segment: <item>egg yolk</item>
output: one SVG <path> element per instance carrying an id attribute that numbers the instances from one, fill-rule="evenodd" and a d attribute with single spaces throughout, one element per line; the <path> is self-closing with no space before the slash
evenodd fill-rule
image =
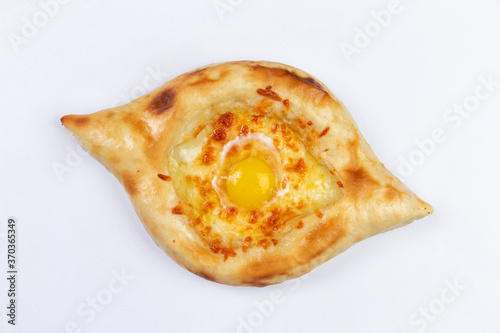
<path id="1" fill-rule="evenodd" d="M 260 206 L 271 198 L 275 184 L 275 176 L 273 171 L 267 163 L 257 158 L 251 157 L 238 162 L 231 167 L 229 171 L 228 178 L 226 186 L 229 199 L 234 203 L 242 207 L 252 209 Z"/>

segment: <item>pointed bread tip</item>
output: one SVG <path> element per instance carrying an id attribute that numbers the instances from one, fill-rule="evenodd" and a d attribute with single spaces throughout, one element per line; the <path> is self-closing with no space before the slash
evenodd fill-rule
<path id="1" fill-rule="evenodd" d="M 82 126 L 87 124 L 89 121 L 89 116 L 87 115 L 64 115 L 60 120 L 63 125 L 69 129 Z"/>
<path id="2" fill-rule="evenodd" d="M 434 212 L 434 208 L 429 204 L 419 199 L 420 203 L 419 208 L 420 215 L 421 217 L 419 218 L 422 218 L 431 214 Z"/>

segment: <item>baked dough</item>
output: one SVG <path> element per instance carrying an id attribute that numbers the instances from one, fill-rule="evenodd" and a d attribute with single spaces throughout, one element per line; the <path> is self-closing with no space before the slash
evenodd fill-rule
<path id="1" fill-rule="evenodd" d="M 209 280 L 230 285 L 266 286 L 301 276 L 365 238 L 408 224 L 433 212 L 432 207 L 421 200 L 384 167 L 362 136 L 350 114 L 339 100 L 319 81 L 303 71 L 283 64 L 261 61 L 240 61 L 209 65 L 181 75 L 153 91 L 125 105 L 86 115 L 67 115 L 61 118 L 62 124 L 70 130 L 84 148 L 119 180 L 127 192 L 140 219 L 155 243 L 177 262 L 190 271 Z M 245 207 L 240 204 L 228 204 L 227 194 L 229 178 L 225 158 L 230 155 L 237 160 L 242 151 L 269 164 L 276 173 L 277 184 L 271 198 L 262 204 Z"/>

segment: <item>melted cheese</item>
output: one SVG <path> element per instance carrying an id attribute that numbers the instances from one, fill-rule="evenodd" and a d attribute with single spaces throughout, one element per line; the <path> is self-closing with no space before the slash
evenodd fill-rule
<path id="1" fill-rule="evenodd" d="M 298 227 L 303 228 L 303 218 L 312 214 L 318 214 L 322 208 L 330 206 L 343 196 L 343 191 L 338 183 L 339 179 L 305 149 L 303 142 L 290 126 L 279 120 L 252 110 L 239 109 L 218 116 L 193 139 L 187 140 L 173 149 L 169 157 L 169 170 L 172 176 L 173 184 L 182 200 L 189 223 L 207 245 L 217 253 L 223 253 L 225 258 L 236 255 L 236 250 L 246 251 L 253 246 L 265 248 L 278 245 L 280 235 Z M 256 171 L 263 173 L 263 177 L 274 184 L 263 185 L 253 184 L 258 178 L 251 179 Z M 231 181 L 237 172 L 246 172 L 249 178 L 240 183 Z"/>

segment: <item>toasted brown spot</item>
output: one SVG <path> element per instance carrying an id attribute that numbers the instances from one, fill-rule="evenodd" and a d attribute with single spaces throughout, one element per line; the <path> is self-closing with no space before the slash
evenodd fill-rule
<path id="1" fill-rule="evenodd" d="M 230 127 L 234 124 L 235 120 L 235 118 L 233 114 L 229 112 L 222 114 L 219 118 L 216 123 L 225 127 Z"/>
<path id="2" fill-rule="evenodd" d="M 108 158 L 108 161 L 111 165 L 115 165 L 121 163 L 122 157 L 120 156 L 116 153 L 111 153 Z"/>
<path id="3" fill-rule="evenodd" d="M 214 147 L 210 146 L 204 148 L 202 158 L 202 163 L 205 165 L 209 165 L 213 163 L 216 159 L 214 155 L 215 149 Z"/>
<path id="4" fill-rule="evenodd" d="M 178 215 L 182 215 L 184 214 L 184 210 L 183 210 L 182 206 L 178 205 L 174 207 L 173 206 L 172 213 L 173 214 Z"/>
<path id="5" fill-rule="evenodd" d="M 245 277 L 243 283 L 254 286 L 265 286 L 274 283 L 270 281 L 280 276 L 285 276 L 289 275 L 285 272 L 288 272 L 292 266 L 288 258 L 281 256 L 268 256 L 261 259 L 249 262 L 242 272 L 243 276 Z"/>
<path id="6" fill-rule="evenodd" d="M 308 121 L 307 124 L 307 125 L 312 126 L 313 124 L 313 122 L 312 121 Z"/>
<path id="7" fill-rule="evenodd" d="M 240 153 L 242 149 L 241 146 L 235 145 L 228 151 L 226 156 L 228 157 L 232 157 L 235 156 Z"/>
<path id="8" fill-rule="evenodd" d="M 317 88 L 321 90 L 323 90 L 322 86 L 315 80 L 313 78 L 309 77 L 307 78 L 300 78 L 303 80 L 311 84 Z"/>
<path id="9" fill-rule="evenodd" d="M 257 89 L 257 93 L 260 95 L 264 96 L 276 101 L 280 101 L 282 100 L 280 96 L 278 94 L 271 90 L 272 86 L 268 86 L 264 89 Z"/>
<path id="10" fill-rule="evenodd" d="M 253 241 L 252 237 L 248 236 L 247 236 L 243 242 L 243 246 L 242 244 L 241 249 L 243 252 L 243 253 L 247 252 L 250 247 L 252 247 L 252 241 Z"/>
<path id="11" fill-rule="evenodd" d="M 252 246 L 252 242 L 253 240 L 251 236 L 246 236 L 248 237 L 245 237 L 242 247 L 242 250 L 244 253 L 248 251 L 248 249 Z"/>
<path id="12" fill-rule="evenodd" d="M 320 138 L 324 136 L 329 132 L 330 128 L 331 127 L 329 127 L 325 128 L 319 135 L 319 139 Z"/>
<path id="13" fill-rule="evenodd" d="M 259 211 L 255 210 L 251 212 L 251 216 L 249 222 L 250 223 L 255 223 L 260 219 L 262 215 Z"/>
<path id="14" fill-rule="evenodd" d="M 290 75 L 301 80 L 302 81 L 304 81 L 312 85 L 316 88 L 320 90 L 324 91 L 324 90 L 320 84 L 317 81 L 310 77 L 304 78 L 296 74 L 297 73 L 287 71 Z"/>
<path id="15" fill-rule="evenodd" d="M 264 222 L 258 227 L 265 236 L 271 236 L 281 231 L 288 220 L 296 214 L 288 207 L 284 212 L 279 209 L 272 209 L 271 213 Z"/>
<path id="16" fill-rule="evenodd" d="M 280 210 L 276 209 L 272 210 L 271 214 L 266 221 L 266 226 L 268 227 L 272 227 L 276 225 L 280 218 L 281 213 Z"/>
<path id="17" fill-rule="evenodd" d="M 196 217 L 196 218 L 190 220 L 190 224 L 188 224 L 192 227 L 196 226 L 201 224 L 201 219 L 200 217 Z"/>
<path id="18" fill-rule="evenodd" d="M 363 197 L 374 187 L 380 185 L 370 175 L 363 167 L 359 166 L 355 169 L 349 169 L 345 171 L 345 177 L 342 177 L 343 183 L 348 185 L 346 188 L 349 193 L 353 196 L 358 197 Z"/>
<path id="19" fill-rule="evenodd" d="M 273 138 L 273 145 L 276 147 L 280 147 L 280 142 L 277 138 Z"/>
<path id="20" fill-rule="evenodd" d="M 209 212 L 208 211 L 213 209 L 215 208 L 215 204 L 212 202 L 209 201 L 204 203 L 205 211 Z"/>
<path id="21" fill-rule="evenodd" d="M 301 261 L 305 261 L 307 262 L 321 255 L 325 250 L 329 249 L 341 239 L 345 236 L 346 232 L 340 220 L 336 218 L 332 219 L 329 219 L 315 227 L 314 230 L 307 235 L 301 244 L 303 251 Z"/>
<path id="22" fill-rule="evenodd" d="M 263 69 L 269 71 L 273 73 L 273 75 L 280 76 L 290 76 L 295 79 L 313 86 L 314 87 L 319 90 L 324 91 L 324 90 L 321 85 L 317 81 L 310 77 L 304 78 L 295 73 L 290 71 L 286 69 L 278 68 L 273 68 L 267 67 L 260 65 L 256 65 L 252 67 L 256 70 L 261 70 Z"/>
<path id="23" fill-rule="evenodd" d="M 400 197 L 401 196 L 401 192 L 399 191 L 391 185 L 390 185 L 385 188 L 385 198 L 390 201 Z"/>
<path id="24" fill-rule="evenodd" d="M 341 181 L 337 181 L 337 184 L 339 188 L 343 188 L 344 187 Z"/>
<path id="25" fill-rule="evenodd" d="M 273 238 L 272 240 L 271 238 L 271 241 L 273 245 L 274 246 L 275 246 L 280 242 L 278 240 Z"/>
<path id="26" fill-rule="evenodd" d="M 218 127 L 212 132 L 211 137 L 213 139 L 217 141 L 222 141 L 226 139 L 227 137 L 226 129 L 222 127 Z"/>
<path id="27" fill-rule="evenodd" d="M 264 117 L 263 115 L 252 115 L 251 118 L 251 122 L 258 124 L 260 120 L 260 119 Z"/>
<path id="28" fill-rule="evenodd" d="M 230 207 L 225 210 L 225 214 L 224 214 L 226 218 L 230 218 L 235 216 L 238 215 L 239 212 L 237 208 L 235 207 Z"/>
<path id="29" fill-rule="evenodd" d="M 307 166 L 303 158 L 299 158 L 296 163 L 291 166 L 287 167 L 286 169 L 293 172 L 301 173 L 301 174 L 306 172 L 307 170 Z"/>
<path id="30" fill-rule="evenodd" d="M 87 124 L 89 120 L 87 117 L 79 117 L 74 120 L 74 124 L 77 126 L 81 126 Z"/>
<path id="31" fill-rule="evenodd" d="M 324 214 L 320 211 L 319 210 L 315 210 L 315 215 L 319 218 L 323 218 Z"/>
<path id="32" fill-rule="evenodd" d="M 90 120 L 90 118 L 86 115 L 65 115 L 60 119 L 61 123 L 65 126 L 71 125 L 71 123 L 76 126 L 82 126 L 87 124 Z"/>
<path id="33" fill-rule="evenodd" d="M 170 181 L 171 179 L 171 177 L 166 175 L 160 174 L 156 175 L 161 179 L 165 181 Z"/>
<path id="34" fill-rule="evenodd" d="M 132 196 L 138 193 L 139 189 L 139 186 L 137 182 L 135 177 L 132 175 L 125 174 L 124 176 L 123 174 L 123 180 L 122 180 L 124 188 L 130 196 Z"/>
<path id="35" fill-rule="evenodd" d="M 233 257 L 237 255 L 234 251 L 233 249 L 225 247 L 221 245 L 221 241 L 219 239 L 215 239 L 210 241 L 208 245 L 209 245 L 210 250 L 214 253 L 220 253 L 224 255 L 224 261 L 226 261 L 229 257 Z"/>
<path id="36" fill-rule="evenodd" d="M 303 221 L 299 221 L 296 227 L 298 229 L 299 229 L 303 228 L 304 224 L 303 225 Z"/>
<path id="37" fill-rule="evenodd" d="M 284 99 L 286 100 L 283 100 L 283 105 L 287 108 L 291 107 L 290 106 L 290 103 L 288 99 Z"/>
<path id="38" fill-rule="evenodd" d="M 212 227 L 211 226 L 207 226 L 203 229 L 202 233 L 204 237 L 205 236 L 211 233 L 212 229 Z"/>
<path id="39" fill-rule="evenodd" d="M 259 246 L 266 250 L 270 245 L 270 243 L 268 239 L 263 239 L 259 241 Z"/>
<path id="40" fill-rule="evenodd" d="M 89 121 L 89 117 L 87 116 L 78 116 L 74 121 L 75 125 L 78 126 L 82 126 L 88 123 Z"/>
<path id="41" fill-rule="evenodd" d="M 158 94 L 152 99 L 147 108 L 150 111 L 155 114 L 161 114 L 168 109 L 173 106 L 175 98 L 175 94 L 172 88 L 168 88 Z"/>
<path id="42" fill-rule="evenodd" d="M 175 243 L 175 239 L 174 238 L 173 243 Z"/>
<path id="43" fill-rule="evenodd" d="M 256 107 L 252 109 L 252 112 L 263 115 L 265 115 L 267 110 L 271 107 L 272 107 L 274 102 L 272 101 L 270 101 L 266 98 L 262 98 L 262 99 Z"/>
<path id="44" fill-rule="evenodd" d="M 248 143 L 243 146 L 244 151 L 245 150 L 251 150 L 253 146 L 253 143 L 251 142 Z"/>
<path id="45" fill-rule="evenodd" d="M 296 121 L 298 125 L 301 129 L 305 129 L 307 127 L 303 119 L 297 119 Z"/>
<path id="46" fill-rule="evenodd" d="M 229 257 L 235 257 L 237 254 L 233 249 L 229 248 L 223 248 L 221 251 L 221 252 L 224 256 L 224 260 L 225 262 L 228 258 Z"/>
<path id="47" fill-rule="evenodd" d="M 248 135 L 249 131 L 249 129 L 247 125 L 243 125 L 240 130 L 240 133 L 244 135 L 244 136 Z"/>
<path id="48" fill-rule="evenodd" d="M 322 151 L 324 152 L 328 152 L 329 150 L 329 148 L 327 148 Z"/>

